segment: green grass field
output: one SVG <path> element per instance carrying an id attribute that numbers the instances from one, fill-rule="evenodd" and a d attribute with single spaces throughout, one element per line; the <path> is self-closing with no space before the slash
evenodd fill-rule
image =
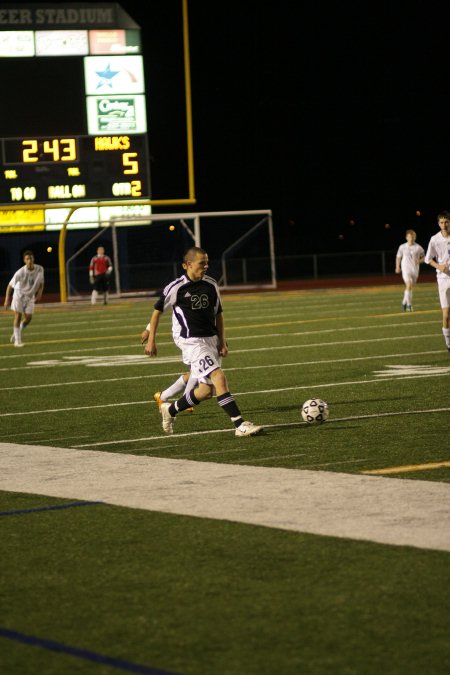
<path id="1" fill-rule="evenodd" d="M 5 491 L 0 492 L 2 539 L 0 673 L 7 675 L 109 674 L 114 672 L 181 673 L 185 675 L 436 674 L 450 673 L 450 556 L 445 552 L 306 534 L 219 520 L 197 518 L 96 503 L 73 506 L 75 500 Z M 227 417 L 213 399 L 177 417 L 174 436 L 163 435 L 153 393 L 168 386 L 184 369 L 171 337 L 169 315 L 160 324 L 157 359 L 145 358 L 139 337 L 152 312 L 153 300 L 121 301 L 105 306 L 40 306 L 24 336 L 23 350 L 9 344 L 13 313 L 4 311 L 0 320 L 1 442 L 228 464 L 365 475 L 382 471 L 385 480 L 402 478 L 449 483 L 450 359 L 443 341 L 436 284 L 422 283 L 414 291 L 414 313 L 401 312 L 402 286 L 230 295 L 223 298 L 230 353 L 224 363 L 231 389 L 246 419 L 265 426 L 259 437 L 236 439 Z M 315 395 L 329 402 L 330 418 L 323 426 L 305 425 L 300 414 L 301 403 Z"/>

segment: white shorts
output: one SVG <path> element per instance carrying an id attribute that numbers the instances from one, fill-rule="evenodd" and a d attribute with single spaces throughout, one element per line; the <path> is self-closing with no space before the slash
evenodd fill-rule
<path id="1" fill-rule="evenodd" d="M 176 343 L 178 347 L 182 350 L 182 358 L 184 363 L 190 366 L 191 371 L 191 375 L 201 381 L 205 381 L 211 372 L 221 367 L 222 359 L 218 351 L 218 336 L 213 336 L 204 338 L 179 338 Z"/>
<path id="2" fill-rule="evenodd" d="M 32 297 L 21 295 L 18 296 L 14 293 L 11 304 L 11 310 L 16 312 L 23 313 L 30 315 L 34 313 L 35 301 L 34 297 Z"/>
<path id="3" fill-rule="evenodd" d="M 405 284 L 411 283 L 416 284 L 418 279 L 419 273 L 411 270 L 402 270 L 402 277 Z"/>
<path id="4" fill-rule="evenodd" d="M 449 308 L 450 306 L 450 276 L 444 276 L 437 279 L 440 304 L 442 309 Z"/>

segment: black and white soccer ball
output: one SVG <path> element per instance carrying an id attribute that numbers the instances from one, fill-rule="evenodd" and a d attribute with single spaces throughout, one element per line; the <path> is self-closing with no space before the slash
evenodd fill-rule
<path id="1" fill-rule="evenodd" d="M 328 404 L 323 400 L 319 398 L 312 398 L 303 403 L 301 411 L 302 417 L 304 421 L 310 424 L 320 424 L 326 421 L 329 416 L 329 411 Z"/>

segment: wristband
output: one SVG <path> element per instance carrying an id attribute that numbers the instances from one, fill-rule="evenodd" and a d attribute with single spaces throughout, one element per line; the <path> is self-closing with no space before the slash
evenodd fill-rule
<path id="1" fill-rule="evenodd" d="M 146 331 L 150 332 L 150 323 L 148 323 L 145 329 Z"/>

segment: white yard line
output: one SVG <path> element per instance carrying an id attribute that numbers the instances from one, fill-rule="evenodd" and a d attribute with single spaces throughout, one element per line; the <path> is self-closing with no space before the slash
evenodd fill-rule
<path id="1" fill-rule="evenodd" d="M 260 365 L 244 366 L 226 368 L 226 372 L 250 370 L 276 368 L 278 369 L 287 367 L 289 368 L 308 365 L 313 365 L 335 363 L 357 362 L 373 360 L 381 360 L 393 358 L 402 358 L 412 356 L 438 354 L 442 354 L 442 349 L 438 350 L 431 350 L 419 352 L 408 352 L 389 354 L 374 355 L 361 357 L 354 357 L 334 359 L 322 359 L 310 361 L 301 361 L 285 363 L 264 364 Z M 84 380 L 63 382 L 36 384 L 29 384 L 20 386 L 6 387 L 0 388 L 0 391 L 10 391 L 24 389 L 38 389 L 89 384 L 93 383 L 116 382 L 121 382 L 129 380 L 137 380 L 153 378 L 160 378 L 179 375 L 178 371 L 170 373 L 158 373 L 141 375 L 124 377 L 106 378 L 99 377 L 92 380 Z M 9 370 L 16 370 L 16 368 L 8 369 Z"/>
<path id="2" fill-rule="evenodd" d="M 82 450 L 0 443 L 0 490 L 36 494 L 69 499 L 100 501 L 119 506 L 203 518 L 208 518 L 313 534 L 450 552 L 450 485 L 434 482 L 301 470 L 220 464 Z"/>

